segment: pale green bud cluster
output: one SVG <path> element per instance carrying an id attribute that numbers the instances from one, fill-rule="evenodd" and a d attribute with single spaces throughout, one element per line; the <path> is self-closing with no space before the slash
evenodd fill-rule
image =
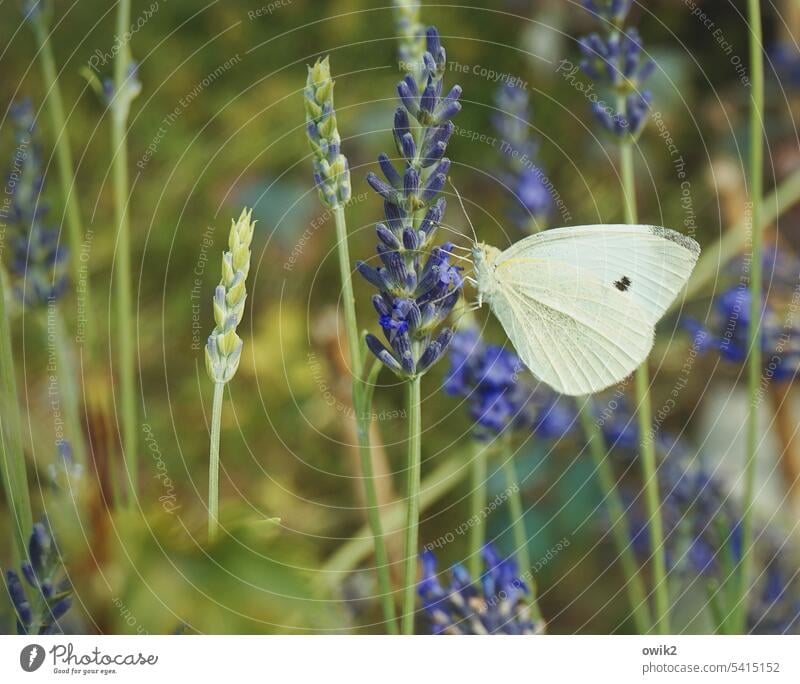
<path id="1" fill-rule="evenodd" d="M 238 220 L 232 223 L 228 244 L 229 250 L 224 253 L 222 259 L 222 275 L 220 284 L 216 287 L 213 304 L 215 327 L 208 339 L 205 351 L 206 368 L 209 376 L 215 383 L 228 383 L 238 369 L 243 343 L 235 331 L 243 316 L 246 297 L 246 280 L 250 267 L 251 253 L 250 248 L 254 230 L 255 222 L 251 220 L 251 211 L 244 209 Z"/>
<path id="2" fill-rule="evenodd" d="M 398 60 L 401 69 L 411 74 L 417 83 L 420 82 L 423 69 L 423 57 L 426 50 L 426 27 L 420 22 L 420 3 L 413 0 L 394 0 L 395 33 L 398 39 Z"/>
<path id="3" fill-rule="evenodd" d="M 349 167 L 347 159 L 341 152 L 341 141 L 337 126 L 333 100 L 333 92 L 334 82 L 331 78 L 328 56 L 308 68 L 307 84 L 304 93 L 308 137 L 313 154 L 314 178 L 322 201 L 328 208 L 345 204 L 351 198 L 351 189 Z"/>

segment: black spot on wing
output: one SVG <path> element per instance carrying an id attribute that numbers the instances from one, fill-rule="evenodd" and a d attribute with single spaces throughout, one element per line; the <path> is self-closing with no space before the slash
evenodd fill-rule
<path id="1" fill-rule="evenodd" d="M 614 282 L 614 286 L 620 291 L 624 292 L 628 290 L 633 282 L 627 276 L 623 276 L 620 280 Z"/>

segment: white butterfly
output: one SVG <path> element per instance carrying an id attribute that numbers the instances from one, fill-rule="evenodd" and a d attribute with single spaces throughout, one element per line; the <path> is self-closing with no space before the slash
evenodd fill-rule
<path id="1" fill-rule="evenodd" d="M 479 305 L 485 300 L 505 330 L 518 355 L 535 376 L 565 395 L 592 394 L 621 381 L 645 361 L 653 345 L 654 327 L 688 280 L 701 250 L 695 240 L 669 229 L 644 225 L 594 225 L 547 230 L 517 242 L 504 251 L 482 243 L 474 245 L 472 252 Z"/>

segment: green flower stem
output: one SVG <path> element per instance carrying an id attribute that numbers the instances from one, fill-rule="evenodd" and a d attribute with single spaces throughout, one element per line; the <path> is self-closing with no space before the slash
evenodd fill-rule
<path id="1" fill-rule="evenodd" d="M 356 416 L 359 451 L 364 483 L 368 522 L 372 536 L 382 608 L 387 628 L 390 634 L 397 634 L 396 612 L 392 590 L 388 557 L 375 486 L 369 430 L 373 391 L 381 365 L 376 361 L 365 384 L 360 375 L 363 364 L 356 317 L 346 222 L 344 207 L 336 204 L 333 208 L 336 229 L 337 249 L 340 273 L 347 342 L 349 350 L 353 381 L 352 386 L 353 403 Z"/>
<path id="2" fill-rule="evenodd" d="M 355 569 L 372 551 L 372 536 L 368 527 L 364 527 L 342 545 L 337 550 L 320 569 L 318 582 L 324 586 L 337 586 L 343 576 Z M 469 472 L 463 461 L 463 457 L 455 455 L 446 460 L 428 475 L 422 482 L 419 499 L 420 511 L 426 510 L 461 484 Z M 405 504 L 400 500 L 387 507 L 383 521 L 387 529 L 398 530 L 403 526 L 405 517 Z"/>
<path id="3" fill-rule="evenodd" d="M 419 522 L 421 478 L 421 397 L 420 393 L 421 381 L 420 376 L 415 376 L 406 382 L 408 433 L 407 472 L 408 476 L 406 520 L 404 554 L 404 575 L 401 626 L 402 634 L 413 634 L 414 628 L 417 563 L 417 553 Z"/>
<path id="4" fill-rule="evenodd" d="M 648 514 L 648 526 L 653 553 L 652 558 L 656 628 L 662 635 L 670 632 L 669 620 L 670 601 L 666 573 L 665 552 L 660 498 L 656 473 L 657 469 L 655 446 L 651 435 L 652 423 L 652 405 L 650 393 L 649 370 L 645 361 L 635 372 L 635 389 L 637 404 L 637 419 L 640 438 L 640 457 L 644 479 L 645 497 Z M 623 143 L 620 147 L 620 158 L 626 223 L 632 224 L 638 223 L 638 214 L 636 201 L 633 150 L 632 143 Z"/>
<path id="5" fill-rule="evenodd" d="M 82 283 L 83 309 L 86 313 L 84 323 L 84 338 L 89 355 L 93 357 L 96 351 L 96 337 L 94 327 L 94 311 L 91 300 L 90 277 L 82 272 L 81 255 L 84 232 L 76 182 L 63 100 L 58 78 L 56 66 L 48 31 L 42 12 L 37 12 L 31 22 L 41 66 L 44 90 L 47 95 L 46 101 L 55 140 L 55 150 L 60 183 L 65 203 L 65 213 L 70 246 L 70 258 L 73 275 L 73 284 Z"/>
<path id="6" fill-rule="evenodd" d="M 77 382 L 77 370 L 74 361 L 72 344 L 62 312 L 57 302 L 51 302 L 42 316 L 42 322 L 49 355 L 52 349 L 56 366 L 55 373 L 58 382 L 59 394 L 67 428 L 66 440 L 69 442 L 75 461 L 85 467 L 88 463 L 86 444 L 80 409 L 80 394 Z"/>
<path id="7" fill-rule="evenodd" d="M 119 101 L 128 74 L 127 70 L 130 63 L 130 51 L 127 42 L 122 45 L 115 58 L 114 67 L 114 87 L 116 104 L 111 103 L 111 148 L 113 156 L 112 168 L 114 191 L 114 211 L 117 230 L 117 258 L 115 266 L 115 288 L 120 377 L 123 455 L 127 477 L 128 493 L 128 505 L 132 506 L 136 499 L 138 475 L 138 433 L 137 424 L 134 334 L 131 277 L 130 228 L 128 210 L 129 188 L 128 168 L 127 129 L 129 102 Z M 119 0 L 116 27 L 118 36 L 124 35 L 130 25 L 130 0 Z"/>
<path id="8" fill-rule="evenodd" d="M 348 239 L 344 207 L 336 204 L 332 209 L 334 216 L 336 231 L 338 260 L 342 285 L 342 295 L 348 348 L 353 377 L 357 377 L 361 373 L 362 365 L 361 350 L 359 344 L 359 337 L 355 309 L 355 301 L 352 283 L 352 270 L 349 252 Z"/>
<path id="9" fill-rule="evenodd" d="M 637 632 L 643 635 L 649 633 L 652 623 L 644 581 L 629 541 L 627 524 L 623 503 L 618 491 L 614 474 L 608 458 L 603 436 L 594 418 L 590 413 L 588 403 L 582 403 L 579 408 L 579 419 L 587 441 L 603 496 L 603 502 L 608 508 L 612 535 L 625 578 L 625 587 Z"/>
<path id="10" fill-rule="evenodd" d="M 470 469 L 471 477 L 470 518 L 472 525 L 469 529 L 469 555 L 468 568 L 471 576 L 476 579 L 481 576 L 482 570 L 481 549 L 485 541 L 487 490 L 487 460 L 490 447 L 478 440 L 473 440 L 473 456 Z"/>
<path id="11" fill-rule="evenodd" d="M 532 569 L 528 547 L 528 538 L 525 528 L 524 512 L 520 484 L 516 472 L 511 445 L 508 439 L 503 439 L 501 455 L 509 500 L 509 509 L 515 548 L 521 576 L 529 579 L 531 614 L 534 622 L 539 622 L 542 618 L 537 598 L 537 584 Z"/>
<path id="12" fill-rule="evenodd" d="M 758 440 L 758 422 L 759 390 L 762 372 L 761 337 L 762 259 L 763 232 L 761 228 L 761 203 L 763 180 L 764 132 L 763 128 L 764 92 L 763 39 L 760 0 L 748 0 L 748 18 L 750 26 L 751 94 L 750 121 L 750 167 L 749 178 L 752 203 L 752 227 L 750 288 L 751 298 L 750 321 L 748 340 L 749 354 L 747 360 L 749 407 L 747 423 L 747 453 L 745 466 L 744 507 L 742 523 L 742 558 L 738 568 L 738 602 L 734 609 L 736 617 L 734 624 L 738 633 L 743 633 L 746 628 L 749 587 L 753 564 L 753 511 Z"/>
<path id="13" fill-rule="evenodd" d="M 2 400 L 0 400 L 0 473 L 10 513 L 10 525 L 14 543 L 13 552 L 15 562 L 27 557 L 27 542 L 33 527 L 33 519 L 22 442 L 21 422 L 17 392 L 11 333 L 6 304 L 6 293 L 7 285 L 5 271 L 0 271 L 0 382 L 2 382 Z"/>
<path id="14" fill-rule="evenodd" d="M 369 435 L 371 410 L 375 384 L 384 365 L 379 360 L 375 359 L 365 382 L 354 381 L 353 392 L 353 402 L 356 409 L 359 450 L 366 499 L 368 523 L 372 533 L 381 602 L 387 629 L 390 634 L 398 634 L 394 599 L 392 591 L 388 558 L 379 511 Z"/>
<path id="15" fill-rule="evenodd" d="M 218 538 L 219 530 L 219 476 L 220 454 L 220 429 L 223 399 L 225 384 L 217 381 L 214 385 L 213 403 L 212 407 L 209 466 L 208 528 L 208 537 L 210 542 L 214 542 Z"/>

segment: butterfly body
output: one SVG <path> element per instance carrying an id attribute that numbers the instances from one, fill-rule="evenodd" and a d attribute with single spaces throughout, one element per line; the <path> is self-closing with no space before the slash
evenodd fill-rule
<path id="1" fill-rule="evenodd" d="M 484 243 L 475 244 L 472 252 L 479 304 L 486 302 L 500 322 L 521 359 L 534 375 L 564 394 L 583 395 L 597 392 L 624 379 L 647 358 L 653 343 L 655 325 L 683 287 L 700 253 L 696 241 L 668 229 L 655 226 L 619 225 L 600 225 L 552 229 L 522 240 L 503 251 Z"/>

